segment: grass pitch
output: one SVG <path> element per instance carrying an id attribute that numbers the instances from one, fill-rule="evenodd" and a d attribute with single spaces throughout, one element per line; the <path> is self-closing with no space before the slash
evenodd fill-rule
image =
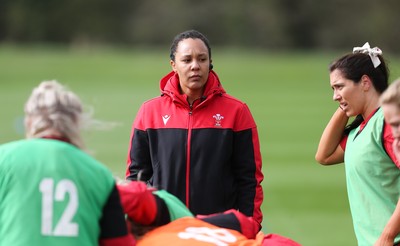
<path id="1" fill-rule="evenodd" d="M 356 245 L 348 206 L 343 165 L 324 167 L 316 163 L 314 156 L 320 136 L 331 115 L 338 105 L 332 101 L 332 92 L 329 85 L 328 64 L 343 53 L 276 53 L 214 48 L 213 60 L 214 68 L 228 93 L 242 100 L 248 104 L 257 123 L 259 132 L 265 178 L 263 183 L 265 200 L 263 206 L 264 217 L 263 231 L 282 234 L 308 246 L 319 246 Z M 13 140 L 23 138 L 23 106 L 32 89 L 42 80 L 55 79 L 66 85 L 78 94 L 86 105 L 93 107 L 95 118 L 107 122 L 117 123 L 115 127 L 109 130 L 93 130 L 85 132 L 85 139 L 88 147 L 95 157 L 107 165 L 118 177 L 123 177 L 132 122 L 141 103 L 146 100 L 159 95 L 159 79 L 170 71 L 168 46 L 161 50 L 155 49 L 112 49 L 108 48 L 79 50 L 62 47 L 22 47 L 0 46 L 0 103 L 1 107 L 0 136 L 0 144 Z M 391 81 L 400 76 L 399 61 L 396 57 L 387 57 L 392 74 Z"/>

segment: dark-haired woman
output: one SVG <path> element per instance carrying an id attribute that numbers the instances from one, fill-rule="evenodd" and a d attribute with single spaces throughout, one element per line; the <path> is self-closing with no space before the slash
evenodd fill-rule
<path id="1" fill-rule="evenodd" d="M 364 46 L 354 48 L 353 53 L 347 54 L 330 64 L 330 84 L 333 91 L 333 100 L 338 102 L 339 106 L 326 127 L 321 137 L 315 158 L 320 164 L 327 165 L 345 163 L 347 188 L 354 229 L 359 245 L 390 245 L 382 243 L 384 238 L 391 238 L 390 246 L 400 241 L 400 235 L 383 235 L 384 228 L 393 215 L 397 205 L 400 193 L 400 175 L 399 164 L 392 150 L 393 137 L 390 126 L 385 123 L 379 100 L 380 96 L 388 86 L 389 73 L 380 48 L 371 48 L 367 42 Z M 349 125 L 348 123 L 350 117 L 356 117 Z"/>
<path id="2" fill-rule="evenodd" d="M 198 31 L 190 30 L 177 35 L 171 44 L 170 62 L 173 71 L 160 80 L 161 95 L 144 103 L 140 108 L 133 124 L 127 164 L 127 180 L 142 180 L 154 187 L 168 191 L 177 197 L 195 214 L 210 214 L 235 209 L 252 218 L 260 230 L 262 220 L 261 205 L 263 198 L 261 183 L 263 179 L 260 149 L 256 124 L 247 105 L 226 93 L 217 75 L 212 69 L 211 49 L 207 38 Z"/>

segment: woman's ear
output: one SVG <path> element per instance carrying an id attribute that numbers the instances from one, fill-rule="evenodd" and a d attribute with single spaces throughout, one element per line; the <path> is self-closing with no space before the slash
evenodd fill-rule
<path id="1" fill-rule="evenodd" d="M 170 64 L 172 69 L 176 74 L 176 70 L 175 65 L 176 65 L 174 61 L 172 60 L 170 60 Z"/>
<path id="2" fill-rule="evenodd" d="M 361 78 L 361 82 L 360 82 L 364 90 L 364 91 L 368 91 L 373 85 L 372 86 L 372 82 L 369 76 L 367 75 L 363 75 Z"/>

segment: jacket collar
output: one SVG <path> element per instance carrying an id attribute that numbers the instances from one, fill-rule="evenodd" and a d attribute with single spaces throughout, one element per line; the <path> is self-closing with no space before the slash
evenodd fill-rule
<path id="1" fill-rule="evenodd" d="M 174 72 L 172 71 L 169 73 L 160 80 L 160 88 L 162 95 L 167 95 L 171 97 L 176 100 L 179 98 L 186 98 L 181 93 L 179 87 L 179 76 Z M 214 95 L 226 93 L 221 83 L 217 74 L 212 70 L 209 73 L 208 79 L 205 85 L 205 89 L 204 91 L 203 98 L 207 98 Z"/>

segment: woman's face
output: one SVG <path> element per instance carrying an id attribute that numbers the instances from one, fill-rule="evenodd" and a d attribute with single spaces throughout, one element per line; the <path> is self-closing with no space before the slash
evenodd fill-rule
<path id="1" fill-rule="evenodd" d="M 177 47 L 175 55 L 175 61 L 171 60 L 170 62 L 173 70 L 178 74 L 181 88 L 185 94 L 197 94 L 202 95 L 203 89 L 207 81 L 209 72 L 209 67 L 211 63 L 207 47 L 202 40 L 189 38 L 180 41 Z"/>
<path id="2" fill-rule="evenodd" d="M 346 114 L 349 117 L 364 113 L 365 103 L 365 95 L 363 92 L 363 88 L 362 83 L 356 83 L 353 81 L 345 78 L 342 74 L 340 70 L 337 69 L 330 73 L 330 84 L 333 90 L 333 100 L 338 102 L 340 107 Z"/>
<path id="3" fill-rule="evenodd" d="M 400 159 L 400 108 L 394 103 L 387 103 L 382 105 L 382 109 L 384 114 L 385 121 L 390 125 L 394 139 L 392 147 L 395 154 L 398 160 Z"/>
<path id="4" fill-rule="evenodd" d="M 390 103 L 388 104 L 384 104 L 383 103 L 382 108 L 384 115 L 385 121 L 389 124 L 392 130 L 393 136 L 396 139 L 400 140 L 400 110 L 396 104 L 394 103 Z"/>

